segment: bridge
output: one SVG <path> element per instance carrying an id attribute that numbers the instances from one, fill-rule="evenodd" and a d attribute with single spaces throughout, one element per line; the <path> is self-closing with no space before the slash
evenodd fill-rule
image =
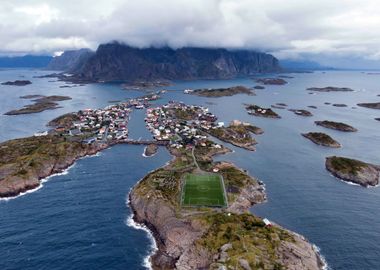
<path id="1" fill-rule="evenodd" d="M 159 141 L 155 140 L 144 140 L 140 139 L 136 140 L 132 139 L 126 139 L 118 141 L 118 143 L 122 143 L 136 145 L 147 145 L 154 144 L 160 146 L 167 146 L 169 144 L 169 140 L 163 140 Z"/>

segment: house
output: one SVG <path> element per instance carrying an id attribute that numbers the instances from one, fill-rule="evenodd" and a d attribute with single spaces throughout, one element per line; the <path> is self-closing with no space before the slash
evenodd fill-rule
<path id="1" fill-rule="evenodd" d="M 264 218 L 263 221 L 264 222 L 266 227 L 271 227 L 272 225 L 270 221 L 266 218 Z"/>
<path id="2" fill-rule="evenodd" d="M 90 138 L 88 138 L 82 141 L 84 143 L 89 145 L 90 144 L 94 143 L 96 140 L 96 138 L 92 137 Z"/>
<path id="3" fill-rule="evenodd" d="M 77 129 L 70 129 L 69 131 L 69 135 L 72 136 L 76 136 L 81 134 L 81 130 L 76 128 Z"/>
<path id="4" fill-rule="evenodd" d="M 48 131 L 42 131 L 34 133 L 35 138 L 36 137 L 47 136 L 48 135 Z"/>
<path id="5" fill-rule="evenodd" d="M 224 127 L 225 125 L 225 123 L 223 122 L 218 122 L 217 125 L 219 127 Z"/>

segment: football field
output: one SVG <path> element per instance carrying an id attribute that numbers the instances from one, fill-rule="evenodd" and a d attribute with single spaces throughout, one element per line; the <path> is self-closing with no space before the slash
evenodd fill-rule
<path id="1" fill-rule="evenodd" d="M 226 207 L 227 205 L 224 186 L 223 181 L 221 176 L 216 174 L 186 174 L 184 177 L 184 181 L 182 193 L 181 202 L 182 206 L 203 206 L 222 207 Z"/>

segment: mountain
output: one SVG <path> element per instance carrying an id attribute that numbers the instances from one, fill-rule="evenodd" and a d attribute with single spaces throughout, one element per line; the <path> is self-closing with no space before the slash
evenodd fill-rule
<path id="1" fill-rule="evenodd" d="M 276 72 L 281 70 L 278 60 L 269 54 L 247 50 L 234 50 L 186 47 L 178 49 L 172 49 L 167 47 L 161 48 L 146 48 L 140 49 L 117 43 L 100 44 L 95 54 L 88 58 L 81 68 L 74 74 L 78 79 L 92 81 L 110 81 L 165 80 L 209 79 L 221 79 L 239 76 L 246 76 L 264 72 Z"/>
<path id="2" fill-rule="evenodd" d="M 89 49 L 81 49 L 77 50 L 73 50 L 65 51 L 62 55 L 54 57 L 47 66 L 46 69 L 53 70 L 57 70 L 64 71 L 72 73 L 74 73 L 82 69 L 83 65 L 87 62 L 86 61 L 95 53 Z"/>
<path id="3" fill-rule="evenodd" d="M 27 55 L 23 56 L 19 56 L 9 57 L 11 56 L 4 57 L 0 57 L 0 67 L 3 68 L 41 68 L 46 67 L 51 60 L 52 60 L 52 56 L 42 56 Z"/>
<path id="4" fill-rule="evenodd" d="M 317 62 L 308 60 L 290 60 L 286 59 L 284 60 L 280 60 L 280 64 L 284 69 L 291 70 L 329 70 L 333 69 L 333 68 L 325 66 L 322 65 Z"/>

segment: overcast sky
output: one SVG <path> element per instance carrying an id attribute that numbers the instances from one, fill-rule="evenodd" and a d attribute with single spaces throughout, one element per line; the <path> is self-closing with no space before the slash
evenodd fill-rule
<path id="1" fill-rule="evenodd" d="M 239 48 L 249 48 L 270 52 L 280 58 L 299 57 L 306 57 L 323 61 L 334 58 L 349 59 L 360 59 L 360 61 L 380 61 L 380 0 L 214 0 L 42 0 L 0 0 L 0 54 L 47 53 L 51 54 L 62 50 L 88 47 L 94 49 L 101 43 L 117 40 L 136 46 L 167 45 L 172 47 L 197 46 Z"/>

